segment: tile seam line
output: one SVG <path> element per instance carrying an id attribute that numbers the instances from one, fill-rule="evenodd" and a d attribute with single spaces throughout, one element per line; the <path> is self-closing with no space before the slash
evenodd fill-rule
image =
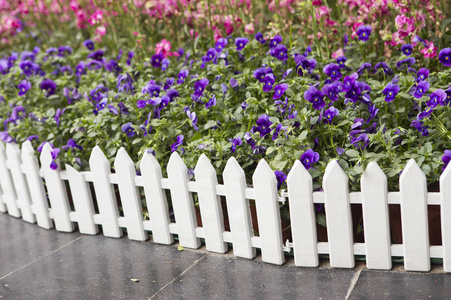
<path id="1" fill-rule="evenodd" d="M 154 299 L 155 295 L 156 296 L 166 288 L 173 283 L 183 275 L 187 272 L 193 267 L 200 261 L 205 257 L 207 256 L 207 253 L 204 253 L 199 259 L 195 260 L 192 264 L 176 277 L 164 286 L 148 299 Z"/>
<path id="2" fill-rule="evenodd" d="M 359 278 L 362 271 L 363 271 L 364 265 L 365 264 L 361 264 L 361 265 L 357 267 L 357 272 L 356 272 L 351 280 L 350 285 L 347 292 L 345 299 L 349 299 L 350 296 Z"/>
<path id="3" fill-rule="evenodd" d="M 75 239 L 64 245 L 63 245 L 47 254 L 15 270 L 14 270 L 7 274 L 1 277 L 0 276 L 0 280 L 2 280 L 7 277 L 35 263 L 52 254 L 68 246 L 86 236 L 84 235 L 81 236 Z"/>

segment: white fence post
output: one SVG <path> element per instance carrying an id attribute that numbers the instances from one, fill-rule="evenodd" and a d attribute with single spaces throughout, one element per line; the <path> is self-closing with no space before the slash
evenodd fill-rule
<path id="1" fill-rule="evenodd" d="M 205 236 L 206 249 L 213 252 L 224 253 L 228 250 L 228 245 L 223 241 L 224 225 L 224 220 L 220 197 L 216 193 L 216 187 L 218 184 L 216 171 L 205 154 L 202 154 L 197 163 L 195 170 L 195 177 L 198 193 L 199 203 L 201 215 Z"/>
<path id="2" fill-rule="evenodd" d="M 291 229 L 292 233 L 294 258 L 296 266 L 307 267 L 317 267 L 319 263 L 317 248 L 317 240 L 316 221 L 313 200 L 313 194 L 312 177 L 298 159 L 287 176 L 287 181 L 289 201 Z"/>
<path id="3" fill-rule="evenodd" d="M 41 168 L 47 187 L 48 195 L 50 202 L 55 224 L 55 228 L 59 231 L 70 232 L 74 231 L 74 224 L 71 222 L 69 214 L 71 210 L 68 201 L 66 188 L 60 176 L 60 166 L 58 158 L 56 162 L 58 166 L 57 170 L 53 170 L 49 167 L 52 161 L 51 153 L 52 149 L 51 144 L 47 143 L 43 147 L 40 159 L 41 163 Z"/>
<path id="4" fill-rule="evenodd" d="M 17 144 L 13 143 L 8 143 L 6 146 L 6 153 L 9 164 L 12 177 L 17 197 L 17 204 L 21 211 L 22 219 L 30 223 L 35 223 L 36 219 L 32 211 L 31 206 L 31 200 L 27 183 L 23 173 L 22 174 L 20 151 Z"/>
<path id="5" fill-rule="evenodd" d="M 53 223 L 49 216 L 49 209 L 47 197 L 45 190 L 43 181 L 39 174 L 39 163 L 34 150 L 30 141 L 26 141 L 22 146 L 22 160 L 23 170 L 26 176 L 32 202 L 33 210 L 36 216 L 37 223 L 40 227 L 48 229 L 53 228 Z"/>
<path id="6" fill-rule="evenodd" d="M 366 264 L 369 269 L 391 269 L 392 265 L 391 256 L 391 249 L 388 206 L 387 178 L 375 161 L 368 164 L 368 165 L 361 178 L 362 202 L 363 217 L 366 253 Z"/>
<path id="7" fill-rule="evenodd" d="M 327 231 L 329 248 L 330 264 L 332 267 L 343 268 L 353 268 L 355 264 L 353 245 L 353 238 L 352 219 L 350 205 L 348 186 L 348 178 L 337 161 L 333 160 L 327 166 L 323 180 L 323 186 L 325 198 L 325 204 Z"/>
<path id="8" fill-rule="evenodd" d="M 17 196 L 13 184 L 9 169 L 8 170 L 6 162 L 7 160 L 5 150 L 3 142 L 0 142 L 0 182 L 2 189 L 3 193 L 2 198 L 3 203 L 6 204 L 9 216 L 10 215 L 18 218 L 21 217 L 21 212 L 17 204 Z"/>
<path id="9" fill-rule="evenodd" d="M 233 243 L 233 252 L 235 256 L 251 259 L 255 257 L 256 253 L 256 249 L 252 247 L 251 238 L 253 234 L 252 226 L 250 216 L 250 211 L 249 202 L 245 197 L 245 190 L 247 186 L 244 172 L 234 157 L 231 157 L 227 162 L 226 166 L 223 173 L 223 177 L 226 190 L 226 195 L 227 207 Z"/>
<path id="10" fill-rule="evenodd" d="M 443 249 L 442 253 L 443 257 L 443 268 L 445 272 L 451 272 L 451 164 L 449 164 L 440 177 L 440 185 L 441 207 L 441 222 L 442 244 Z"/>
<path id="11" fill-rule="evenodd" d="M 104 235 L 109 237 L 120 238 L 123 234 L 123 230 L 119 227 L 118 218 L 119 217 L 118 208 L 114 191 L 109 178 L 110 172 L 110 163 L 103 153 L 99 146 L 95 146 L 91 154 L 89 161 L 97 202 L 101 219 L 102 229 Z"/>
<path id="12" fill-rule="evenodd" d="M 94 235 L 98 233 L 98 227 L 94 221 L 94 214 L 95 214 L 91 192 L 83 174 L 79 172 L 72 167 L 66 164 L 66 170 L 72 197 L 78 221 L 78 225 L 80 233 L 86 234 L 90 234 Z"/>
<path id="13" fill-rule="evenodd" d="M 425 175 L 413 159 L 410 159 L 400 177 L 401 207 L 402 234 L 404 249 L 404 266 L 406 270 L 413 271 L 430 271 L 430 251 L 428 225 L 427 194 L 427 184 Z"/>
<path id="14" fill-rule="evenodd" d="M 180 246 L 197 249 L 201 246 L 200 239 L 196 237 L 196 232 L 197 222 L 193 198 L 188 189 L 188 183 L 189 179 L 188 170 L 186 166 L 177 152 L 173 152 L 168 163 L 167 170 L 170 183 L 170 189 L 172 201 L 179 237 Z"/>
<path id="15" fill-rule="evenodd" d="M 116 174 L 118 178 L 118 183 L 122 206 L 123 208 L 127 226 L 127 234 L 129 238 L 133 240 L 144 241 L 148 239 L 148 234 L 144 231 L 142 207 L 138 189 L 135 184 L 136 171 L 132 160 L 127 153 L 125 149 L 121 147 L 118 152 L 114 163 Z"/>
<path id="16" fill-rule="evenodd" d="M 285 259 L 283 251 L 283 245 L 281 224 L 280 211 L 278 199 L 277 180 L 274 173 L 266 161 L 263 158 L 258 164 L 253 176 L 253 183 L 256 199 L 255 198 L 257 216 L 259 227 L 259 234 L 261 242 L 262 261 L 280 265 L 284 263 Z"/>
<path id="17" fill-rule="evenodd" d="M 161 184 L 161 180 L 163 179 L 161 167 L 152 154 L 145 152 L 140 165 L 141 172 L 143 180 L 143 185 L 152 232 L 153 241 L 157 243 L 166 244 L 173 244 L 173 237 L 169 229 L 169 225 L 170 221 L 167 201 L 166 196 Z"/>

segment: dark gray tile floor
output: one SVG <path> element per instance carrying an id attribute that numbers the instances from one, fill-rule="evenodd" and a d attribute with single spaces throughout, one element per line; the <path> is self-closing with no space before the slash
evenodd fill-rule
<path id="1" fill-rule="evenodd" d="M 297 268 L 290 259 L 284 266 L 276 266 L 261 262 L 258 258 L 251 261 L 233 257 L 230 253 L 222 255 L 208 253 L 202 250 L 190 250 L 178 251 L 176 246 L 164 246 L 146 242 L 131 241 L 126 238 L 114 239 L 101 236 L 87 236 L 74 233 L 61 233 L 54 230 L 46 230 L 4 214 L 0 214 L 0 299 L 172 299 L 344 299 L 348 297 L 352 299 L 440 299 L 451 298 L 451 277 L 443 272 L 422 274 L 397 271 L 382 272 L 365 269 L 363 264 L 358 264 L 354 270 L 330 269 L 325 262 L 320 268 Z M 138 279 L 137 283 L 130 279 Z"/>

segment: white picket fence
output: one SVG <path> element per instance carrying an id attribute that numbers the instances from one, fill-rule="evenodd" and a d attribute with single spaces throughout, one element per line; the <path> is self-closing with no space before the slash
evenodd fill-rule
<path id="1" fill-rule="evenodd" d="M 41 167 L 31 143 L 26 141 L 20 150 L 16 144 L 0 145 L 0 211 L 48 229 L 55 227 L 57 231 L 71 232 L 75 230 L 75 222 L 82 234 L 97 234 L 101 225 L 104 236 L 120 238 L 125 227 L 130 240 L 146 241 L 150 230 L 154 243 L 173 244 L 173 234 L 178 234 L 180 246 L 199 249 L 203 237 L 207 251 L 222 253 L 228 252 L 228 243 L 232 243 L 233 255 L 249 259 L 256 257 L 256 248 L 260 249 L 263 262 L 284 264 L 286 251 L 293 251 L 296 267 L 315 267 L 319 265 L 318 254 L 329 254 L 331 267 L 353 269 L 355 262 L 354 255 L 366 255 L 366 266 L 371 269 L 392 269 L 392 256 L 404 258 L 405 269 L 412 271 L 430 271 L 430 258 L 443 258 L 444 271 L 451 272 L 451 167 L 447 168 L 440 178 L 440 193 L 428 193 L 425 176 L 414 160 L 410 160 L 400 178 L 400 192 L 387 192 L 387 178 L 376 163 L 370 163 L 361 180 L 361 192 L 348 192 L 348 178 L 336 161 L 329 162 L 323 181 L 323 192 L 313 192 L 311 176 L 299 161 L 294 164 L 287 178 L 288 192 L 284 196 L 288 197 L 291 221 L 292 243 L 283 243 L 276 177 L 266 161 L 260 160 L 252 179 L 252 187 L 247 184 L 243 170 L 234 158 L 229 159 L 223 174 L 224 184 L 218 184 L 216 172 L 206 155 L 200 158 L 195 169 L 195 181 L 190 181 L 187 168 L 177 152 L 172 154 L 167 167 L 168 178 L 163 178 L 160 165 L 151 154 L 145 153 L 140 165 L 141 175 L 137 175 L 133 162 L 124 149 L 118 151 L 114 164 L 115 172 L 111 173 L 110 164 L 99 147 L 94 148 L 90 158 L 90 172 L 79 172 L 67 164 L 64 169 L 51 170 L 51 145 L 45 145 L 40 156 Z M 429 246 L 427 205 L 441 205 L 442 246 Z M 388 204 L 401 204 L 403 244 L 391 244 Z M 365 243 L 353 243 L 351 204 L 362 204 Z M 325 203 L 328 242 L 318 242 L 317 236 L 314 203 Z M 254 236 L 248 199 L 255 199 L 259 236 Z M 225 195 L 231 231 L 225 231 L 220 197 Z M 197 193 L 203 227 L 198 227 L 192 193 Z M 171 222 L 165 190 L 170 190 L 176 223 Z M 143 187 L 149 218 L 144 220 L 139 187 Z M 121 217 L 113 184 L 118 186 L 123 215 Z M 95 189 L 95 199 L 91 193 L 90 182 Z M 71 190 L 66 192 L 66 180 Z M 96 214 L 94 200 L 98 208 Z"/>

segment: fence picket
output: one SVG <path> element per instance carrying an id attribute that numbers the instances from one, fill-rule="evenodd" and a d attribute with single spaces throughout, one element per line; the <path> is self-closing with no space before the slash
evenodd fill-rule
<path id="1" fill-rule="evenodd" d="M 278 199 L 277 180 L 274 173 L 266 161 L 263 158 L 258 164 L 252 178 L 256 199 L 255 198 L 257 216 L 259 227 L 259 234 L 261 242 L 262 261 L 280 265 L 284 263 L 285 259 L 283 251 L 283 245 L 281 224 L 280 211 Z"/>
<path id="2" fill-rule="evenodd" d="M 427 184 L 425 175 L 413 159 L 410 159 L 400 177 L 401 209 L 402 233 L 404 249 L 404 269 L 412 271 L 430 271 L 430 255 L 428 225 L 427 198 Z"/>
<path id="3" fill-rule="evenodd" d="M 189 248 L 199 248 L 201 245 L 200 239 L 196 237 L 196 232 L 197 222 L 193 199 L 191 194 L 188 189 L 188 183 L 189 179 L 188 170 L 182 159 L 177 152 L 173 152 L 168 163 L 167 170 L 170 183 L 170 189 L 172 201 L 179 237 L 180 245 Z"/>
<path id="4" fill-rule="evenodd" d="M 340 268 L 353 268 L 355 264 L 354 258 L 352 220 L 350 205 L 348 186 L 348 178 L 336 160 L 332 160 L 327 167 L 323 179 L 323 185 L 325 200 L 325 206 L 327 227 L 327 231 L 329 247 L 330 266 Z"/>
<path id="5" fill-rule="evenodd" d="M 39 164 L 38 159 L 35 155 L 35 150 L 34 150 L 30 141 L 26 141 L 22 146 L 22 160 L 23 170 L 27 179 L 28 187 L 29 188 L 34 212 L 36 216 L 37 223 L 40 227 L 48 229 L 53 228 L 53 223 L 49 216 L 49 209 L 47 197 L 45 190 L 43 181 L 39 174 Z"/>
<path id="6" fill-rule="evenodd" d="M 0 183 L 3 191 L 2 200 L 8 210 L 8 214 L 17 218 L 21 217 L 21 212 L 18 206 L 16 201 L 17 197 L 13 184 L 10 172 L 6 164 L 7 159 L 6 157 L 5 148 L 3 142 L 0 142 Z"/>
<path id="7" fill-rule="evenodd" d="M 233 252 L 235 256 L 251 259 L 255 257 L 256 253 L 256 249 L 252 247 L 251 238 L 253 235 L 253 231 L 250 216 L 250 211 L 249 202 L 245 197 L 245 190 L 247 186 L 244 171 L 233 156 L 227 162 L 226 166 L 223 173 L 224 182 L 226 190 L 226 195 L 227 207 L 233 243 Z"/>
<path id="8" fill-rule="evenodd" d="M 389 224 L 388 199 L 387 188 L 387 178 L 375 161 L 368 164 L 368 165 L 361 178 L 362 204 L 366 253 L 366 264 L 369 269 L 391 269 L 392 265 L 391 256 L 390 231 Z"/>
<path id="9" fill-rule="evenodd" d="M 46 184 L 50 203 L 54 219 L 55 227 L 58 231 L 71 232 L 74 230 L 74 224 L 71 222 L 69 214 L 71 210 L 69 205 L 66 188 L 60 176 L 60 166 L 58 158 L 56 162 L 58 166 L 57 170 L 53 170 L 49 167 L 52 161 L 51 151 L 53 150 L 50 144 L 46 143 L 42 150 L 40 159 L 41 163 L 41 168 Z"/>
<path id="10" fill-rule="evenodd" d="M 3 201 L 3 192 L 1 188 L 1 183 L 0 185 L 0 213 L 3 213 L 7 212 L 7 208 L 5 203 Z"/>
<path id="11" fill-rule="evenodd" d="M 440 186 L 441 208 L 441 225 L 443 254 L 443 268 L 445 272 L 451 272 L 451 164 L 449 164 L 445 170 L 441 175 L 440 180 Z"/>
<path id="12" fill-rule="evenodd" d="M 95 146 L 92 152 L 89 161 L 91 172 L 93 179 L 93 183 L 96 195 L 97 203 L 99 210 L 103 234 L 106 236 L 118 238 L 123 235 L 123 230 L 119 226 L 118 219 L 119 215 L 116 197 L 109 179 L 110 172 L 110 163 L 103 153 L 99 146 Z"/>
<path id="13" fill-rule="evenodd" d="M 83 174 L 79 172 L 72 167 L 66 164 L 66 168 L 68 180 L 74 205 L 78 220 L 78 225 L 80 233 L 86 234 L 90 234 L 94 235 L 98 233 L 98 226 L 94 222 L 94 214 L 95 214 L 91 192 Z"/>
<path id="14" fill-rule="evenodd" d="M 201 213 L 202 222 L 204 230 L 205 236 L 206 249 L 213 252 L 224 253 L 229 249 L 223 239 L 224 225 L 224 220 L 220 197 L 216 193 L 216 187 L 218 184 L 216 171 L 205 154 L 202 154 L 195 168 L 195 178 L 198 191 L 199 204 Z"/>
<path id="15" fill-rule="evenodd" d="M 317 248 L 317 242 L 316 221 L 313 200 L 313 194 L 312 177 L 298 159 L 287 176 L 287 181 L 290 212 L 290 217 L 295 265 L 303 267 L 317 267 L 319 263 Z"/>
<path id="16" fill-rule="evenodd" d="M 118 152 L 114 163 L 117 176 L 118 176 L 118 183 L 122 206 L 126 220 L 128 237 L 133 240 L 144 241 L 148 239 L 148 235 L 143 226 L 143 217 L 141 200 L 138 189 L 135 184 L 136 171 L 132 160 L 124 148 L 121 147 Z"/>
<path id="17" fill-rule="evenodd" d="M 154 156 L 150 153 L 145 152 L 140 164 L 140 168 L 143 179 L 145 195 L 152 232 L 153 241 L 157 243 L 166 244 L 173 244 L 173 237 L 169 229 L 170 218 L 169 217 L 168 204 L 165 193 L 161 185 L 161 179 L 163 178 L 161 168 Z"/>
<path id="18" fill-rule="evenodd" d="M 31 199 L 27 183 L 21 168 L 21 162 L 20 151 L 18 145 L 14 143 L 8 143 L 6 146 L 6 154 L 8 161 L 10 165 L 10 170 L 17 197 L 17 204 L 21 211 L 22 219 L 30 223 L 36 223 L 36 218 L 32 211 L 31 206 Z"/>

